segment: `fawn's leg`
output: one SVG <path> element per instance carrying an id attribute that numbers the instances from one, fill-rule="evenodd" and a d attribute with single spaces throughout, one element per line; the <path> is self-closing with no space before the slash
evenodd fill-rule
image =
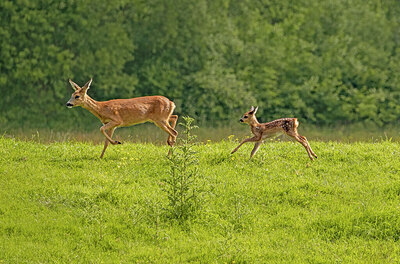
<path id="1" fill-rule="evenodd" d="M 311 147 L 307 139 L 305 138 L 307 137 L 301 136 L 299 133 L 298 135 L 303 141 L 304 142 L 305 142 L 311 154 L 316 158 L 318 158 L 316 154 L 312 151 Z"/>
<path id="2" fill-rule="evenodd" d="M 293 137 L 293 138 L 304 146 L 307 152 L 310 159 L 313 160 L 314 160 L 312 153 L 311 155 L 310 147 L 308 143 L 308 141 L 304 140 L 306 138 L 302 136 L 297 133 L 286 133 L 290 136 Z"/>
<path id="3" fill-rule="evenodd" d="M 249 142 L 253 142 L 261 140 L 261 136 L 255 136 L 251 138 L 247 138 L 242 141 L 231 153 L 232 154 L 236 152 L 244 143 Z"/>
<path id="4" fill-rule="evenodd" d="M 256 142 L 250 156 L 251 159 L 254 155 L 256 153 L 263 142 L 261 141 L 257 142 Z"/>

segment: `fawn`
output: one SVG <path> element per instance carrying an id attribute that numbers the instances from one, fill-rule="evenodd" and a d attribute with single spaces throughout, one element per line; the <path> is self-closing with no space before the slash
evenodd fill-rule
<path id="1" fill-rule="evenodd" d="M 279 119 L 266 123 L 259 123 L 255 115 L 259 107 L 254 108 L 253 105 L 250 110 L 244 114 L 240 121 L 248 124 L 249 125 L 254 136 L 251 138 L 244 139 L 231 153 L 232 154 L 236 152 L 244 143 L 249 142 L 256 142 L 250 156 L 251 159 L 258 150 L 263 141 L 263 139 L 279 135 L 284 133 L 289 136 L 293 138 L 303 145 L 307 152 L 310 159 L 313 160 L 318 157 L 312 150 L 306 138 L 297 132 L 297 128 L 299 124 L 297 118 L 283 118 Z"/>

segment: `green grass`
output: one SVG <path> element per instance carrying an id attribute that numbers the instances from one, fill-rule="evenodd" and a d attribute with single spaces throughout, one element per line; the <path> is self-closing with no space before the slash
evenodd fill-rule
<path id="1" fill-rule="evenodd" d="M 299 132 L 310 140 L 321 141 L 334 141 L 347 143 L 358 142 L 378 142 L 385 140 L 400 141 L 400 127 L 396 126 L 383 128 L 373 127 L 366 127 L 360 124 L 345 125 L 330 127 L 321 127 L 300 123 Z M 54 129 L 36 129 L 28 128 L 8 129 L 0 128 L 0 135 L 4 135 L 22 140 L 29 140 L 37 142 L 46 143 L 76 141 L 99 143 L 104 142 L 104 138 L 99 129 L 101 125 L 96 119 L 94 122 L 89 124 L 86 130 L 76 129 L 70 127 Z M 167 136 L 165 132 L 155 126 L 154 124 L 147 123 L 125 128 L 120 128 L 114 133 L 115 137 L 124 142 L 165 144 Z M 210 140 L 217 142 L 223 140 L 232 135 L 242 138 L 251 134 L 248 126 L 238 122 L 234 122 L 220 127 L 212 127 L 202 126 L 195 131 L 199 141 L 204 142 Z M 183 117 L 181 117 L 177 123 L 183 122 Z M 177 125 L 177 129 L 181 132 L 181 127 Z M 282 140 L 286 140 L 283 136 Z"/>
<path id="2" fill-rule="evenodd" d="M 103 159 L 98 159 L 103 145 L 80 142 L 39 143 L 32 141 L 21 141 L 3 136 L 0 141 L 0 263 L 255 263 L 400 263 L 400 144 L 388 141 L 365 143 L 309 142 L 320 159 L 311 163 L 302 145 L 295 142 L 271 142 L 264 144 L 253 159 L 248 160 L 252 145 L 245 145 L 234 155 L 229 154 L 238 142 L 228 141 L 198 145 L 200 182 L 203 187 L 200 212 L 182 225 L 165 215 L 166 197 L 162 190 L 163 178 L 167 177 L 169 164 L 165 156 L 168 150 L 166 146 L 127 143 L 109 147 Z"/>

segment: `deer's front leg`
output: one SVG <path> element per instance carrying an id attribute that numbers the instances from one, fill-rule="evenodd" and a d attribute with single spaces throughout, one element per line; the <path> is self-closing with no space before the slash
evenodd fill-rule
<path id="1" fill-rule="evenodd" d="M 103 158 L 105 152 L 109 144 L 109 141 L 106 137 L 104 147 L 102 152 L 100 158 Z M 114 128 L 110 130 L 109 129 L 107 134 L 112 138 L 114 130 L 116 129 Z"/>
<path id="2" fill-rule="evenodd" d="M 113 140 L 106 132 L 108 130 L 113 131 L 118 125 L 117 123 L 113 122 L 109 122 L 101 127 L 100 130 L 109 142 L 114 145 L 119 144 L 121 144 L 121 142 Z"/>
<path id="3" fill-rule="evenodd" d="M 261 135 L 259 136 L 255 136 L 251 138 L 247 138 L 242 141 L 231 153 L 232 154 L 236 152 L 244 143 L 249 142 L 253 142 L 261 140 Z"/>
<path id="4" fill-rule="evenodd" d="M 262 143 L 264 142 L 260 141 L 257 141 L 259 142 L 256 142 L 250 156 L 250 160 L 258 150 Z"/>

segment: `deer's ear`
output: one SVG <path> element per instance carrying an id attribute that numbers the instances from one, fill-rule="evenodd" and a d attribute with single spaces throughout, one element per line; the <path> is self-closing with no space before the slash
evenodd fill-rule
<path id="1" fill-rule="evenodd" d="M 81 89 L 79 86 L 70 79 L 69 78 L 69 82 L 74 90 L 78 90 Z"/>
<path id="2" fill-rule="evenodd" d="M 92 82 L 92 77 L 82 88 L 83 90 L 87 91 L 89 89 Z"/>
<path id="3" fill-rule="evenodd" d="M 258 109 L 258 106 L 253 110 L 253 114 L 257 114 L 256 113 Z"/>
<path id="4" fill-rule="evenodd" d="M 253 112 L 254 111 L 254 107 L 252 105 L 251 108 L 249 112 Z"/>

